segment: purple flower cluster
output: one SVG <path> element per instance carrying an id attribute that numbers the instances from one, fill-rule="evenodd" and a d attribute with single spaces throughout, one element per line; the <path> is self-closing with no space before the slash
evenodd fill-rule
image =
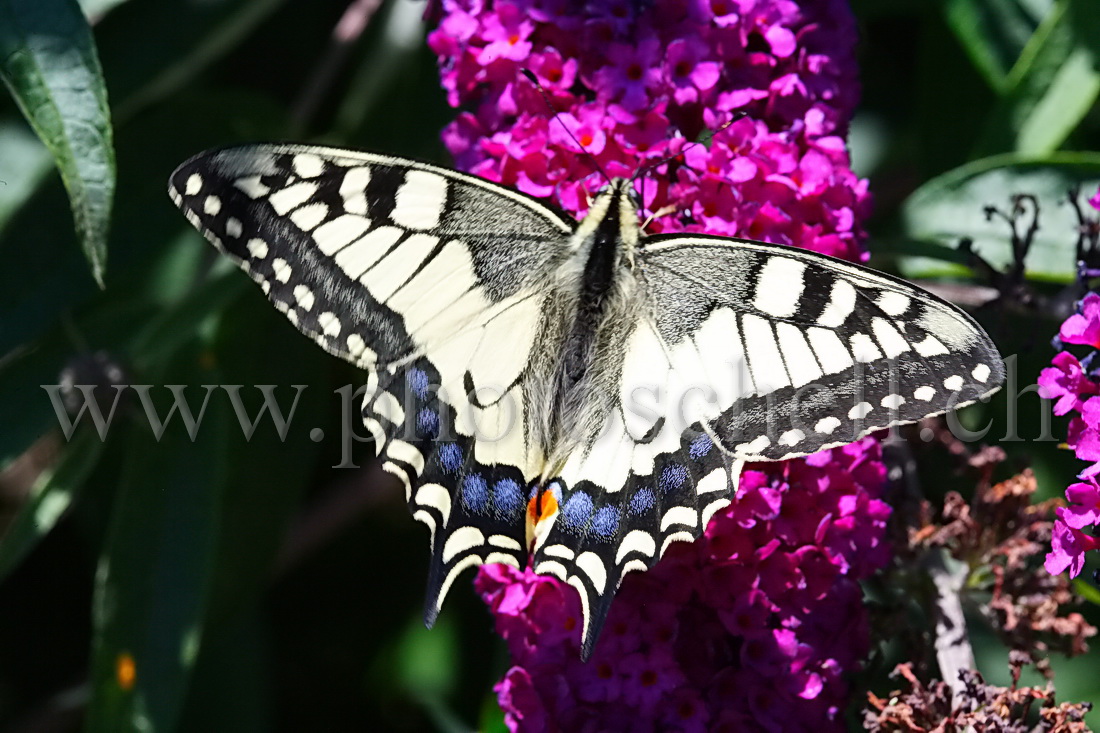
<path id="1" fill-rule="evenodd" d="M 466 108 L 442 135 L 459 168 L 552 200 L 576 215 L 587 210 L 589 195 L 606 182 L 597 167 L 611 176 L 630 176 L 643 165 L 684 153 L 658 168 L 642 185 L 645 213 L 655 215 L 649 232 L 705 232 L 796 245 L 851 259 L 860 258 L 861 224 L 871 202 L 866 185 L 851 172 L 842 135 L 857 98 L 854 21 L 844 0 L 654 0 L 645 3 L 626 0 L 442 0 L 443 18 L 428 43 L 439 58 L 442 82 L 452 106 Z M 685 144 L 705 130 L 718 130 L 742 110 L 749 116 L 716 133 L 708 146 Z M 552 114 L 536 86 L 519 72 L 524 68 L 534 73 L 558 114 Z"/>
<path id="2" fill-rule="evenodd" d="M 851 172 L 843 136 L 857 97 L 854 18 L 843 0 L 438 0 L 440 25 L 429 37 L 450 104 L 463 110 L 442 136 L 460 168 L 553 201 L 578 216 L 587 210 L 590 195 L 607 182 L 603 174 L 626 177 L 654 165 L 638 184 L 649 233 L 685 231 L 737 236 L 799 246 L 854 260 L 862 258 L 862 223 L 871 205 L 866 183 Z M 691 545 L 675 543 L 656 568 L 625 578 L 589 663 L 579 661 L 580 604 L 573 589 L 552 578 L 497 565 L 483 566 L 476 582 L 512 652 L 513 666 L 496 688 L 511 730 L 677 730 L 681 731 L 839 729 L 848 687 L 843 675 L 856 667 L 866 650 L 868 630 L 858 581 L 883 565 L 889 553 L 884 538 L 889 508 L 877 498 L 885 477 L 878 444 L 867 440 L 806 459 L 744 471 L 736 500 L 713 518 L 703 538 Z M 689 144 L 707 130 L 716 131 L 707 145 Z M 520 72 L 534 73 L 538 87 Z"/>
<path id="3" fill-rule="evenodd" d="M 1078 458 L 1092 463 L 1078 477 L 1082 480 L 1068 487 L 1065 494 L 1070 505 L 1056 509 L 1051 552 L 1046 556 L 1045 567 L 1053 574 L 1068 571 L 1073 578 L 1084 569 L 1086 551 L 1100 549 L 1100 539 L 1085 531 L 1100 525 L 1100 386 L 1096 376 L 1097 352 L 1100 348 L 1100 295 L 1090 292 L 1081 302 L 1077 312 L 1069 317 L 1061 326 L 1059 338 L 1062 343 L 1085 346 L 1091 349 L 1083 362 L 1068 351 L 1061 351 L 1053 359 L 1053 366 L 1043 370 L 1039 376 L 1040 395 L 1055 400 L 1054 413 L 1058 415 L 1073 414 L 1068 427 L 1067 442 Z M 1100 211 L 1100 191 L 1088 202 Z"/>
<path id="4" fill-rule="evenodd" d="M 601 637 L 588 663 L 578 660 L 580 605 L 573 590 L 554 579 L 500 565 L 484 566 L 476 582 L 511 650 L 513 666 L 496 688 L 511 731 L 675 730 L 679 731 L 840 730 L 848 689 L 844 674 L 856 667 L 868 648 L 868 631 L 859 580 L 884 565 L 890 556 L 885 537 L 889 507 L 877 498 L 886 476 L 878 443 L 871 439 L 786 464 L 761 464 L 743 473 L 738 494 L 730 508 L 716 516 L 699 542 L 675 544 L 650 572 L 629 574 L 622 584 Z"/>

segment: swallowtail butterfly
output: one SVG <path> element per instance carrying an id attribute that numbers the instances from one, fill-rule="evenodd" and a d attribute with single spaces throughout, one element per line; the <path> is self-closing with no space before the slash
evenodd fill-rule
<path id="1" fill-rule="evenodd" d="M 743 461 L 781 461 L 853 441 L 871 432 L 944 412 L 986 397 L 1003 382 L 1003 363 L 989 337 L 966 314 L 921 289 L 868 268 L 799 249 L 747 240 L 689 234 L 644 235 L 632 182 L 612 180 L 580 223 L 535 199 L 473 176 L 419 162 L 348 150 L 299 145 L 250 145 L 200 153 L 172 174 L 169 194 L 194 226 L 254 279 L 279 311 L 325 349 L 368 372 L 363 418 L 385 469 L 403 482 L 410 512 L 432 532 L 425 621 L 431 625 L 449 588 L 462 570 L 485 563 L 532 564 L 536 573 L 552 575 L 577 588 L 583 608 L 582 653 L 587 658 L 623 576 L 652 567 L 673 542 L 697 539 L 714 513 L 730 503 Z"/>

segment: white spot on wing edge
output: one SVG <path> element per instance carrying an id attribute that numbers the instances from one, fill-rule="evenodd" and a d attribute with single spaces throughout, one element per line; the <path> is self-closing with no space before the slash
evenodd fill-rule
<path id="1" fill-rule="evenodd" d="M 444 564 L 448 563 L 456 556 L 471 549 L 485 544 L 485 536 L 478 528 L 468 525 L 455 529 L 447 539 L 443 549 L 441 558 Z"/>
<path id="2" fill-rule="evenodd" d="M 911 298 L 905 294 L 893 291 L 883 291 L 878 298 L 876 303 L 879 308 L 888 315 L 896 317 L 902 315 L 909 307 L 911 303 Z"/>
<path id="3" fill-rule="evenodd" d="M 804 276 L 806 265 L 798 260 L 789 257 L 773 256 L 766 261 L 757 280 L 753 305 L 762 312 L 777 318 L 784 318 L 792 316 L 797 312 L 799 299 L 804 289 Z"/>
<path id="4" fill-rule="evenodd" d="M 605 590 L 607 582 L 607 572 L 602 560 L 593 552 L 588 551 L 583 553 L 577 557 L 574 563 L 577 568 L 584 572 L 591 582 L 597 593 L 602 595 Z"/>
<path id="5" fill-rule="evenodd" d="M 429 171 L 411 169 L 406 172 L 404 181 L 397 191 L 394 207 L 390 217 L 393 222 L 406 228 L 424 231 L 438 227 L 446 202 L 448 184 L 444 177 Z"/>
<path id="6" fill-rule="evenodd" d="M 261 239 L 253 238 L 247 242 L 246 247 L 251 256 L 257 259 L 265 259 L 269 253 L 269 249 L 267 243 Z"/>
<path id="7" fill-rule="evenodd" d="M 851 409 L 848 414 L 849 419 L 855 420 L 864 418 L 872 411 L 873 407 L 869 402 L 860 402 Z"/>
<path id="8" fill-rule="evenodd" d="M 550 560 L 544 560 L 534 567 L 535 574 L 550 575 L 556 577 L 564 582 L 567 576 L 567 572 L 565 566 L 556 561 Z"/>
<path id="9" fill-rule="evenodd" d="M 615 563 L 620 564 L 627 555 L 633 552 L 638 552 L 651 558 L 656 551 L 656 546 L 655 541 L 651 534 L 642 530 L 635 529 L 630 532 L 624 537 L 619 546 L 616 556 Z"/>
<path id="10" fill-rule="evenodd" d="M 574 551 L 564 545 L 558 544 L 554 544 L 543 547 L 541 551 L 545 555 L 562 558 L 568 560 L 572 560 L 575 555 Z"/>
<path id="11" fill-rule="evenodd" d="M 298 153 L 293 158 L 292 163 L 295 173 L 302 178 L 314 178 L 321 175 L 324 170 L 324 163 L 323 159 L 316 155 L 304 153 Z"/>
<path id="12" fill-rule="evenodd" d="M 929 334 L 922 341 L 912 345 L 918 354 L 924 357 L 930 357 L 947 354 L 949 353 L 948 349 L 933 335 Z"/>
<path id="13" fill-rule="evenodd" d="M 451 493 L 438 483 L 424 483 L 416 491 L 416 497 L 414 501 L 422 506 L 429 506 L 438 512 L 443 518 L 444 528 L 451 517 Z"/>
<path id="14" fill-rule="evenodd" d="M 724 468 L 717 468 L 708 473 L 696 483 L 696 493 L 699 495 L 725 490 L 728 486 L 728 479 Z"/>
<path id="15" fill-rule="evenodd" d="M 695 509 L 689 507 L 679 506 L 674 506 L 666 511 L 662 518 L 659 531 L 664 532 L 671 526 L 676 525 L 683 525 L 691 527 L 698 526 L 698 515 Z"/>
<path id="16" fill-rule="evenodd" d="M 930 401 L 935 397 L 936 389 L 931 386 L 926 385 L 920 387 L 915 390 L 913 395 L 915 399 L 923 401 Z"/>
<path id="17" fill-rule="evenodd" d="M 778 442 L 779 445 L 793 446 L 802 441 L 805 437 L 805 433 L 800 429 L 795 428 L 785 432 L 779 437 Z"/>
<path id="18" fill-rule="evenodd" d="M 256 175 L 237 179 L 233 184 L 233 186 L 252 199 L 257 199 L 270 193 L 270 188 L 261 182 L 261 176 Z"/>
<path id="19" fill-rule="evenodd" d="M 490 552 L 484 560 L 484 564 L 505 564 L 517 568 L 521 567 L 518 561 L 512 554 L 497 552 Z"/>
<path id="20" fill-rule="evenodd" d="M 284 283 L 288 282 L 292 274 L 292 269 L 289 264 L 283 258 L 275 258 L 272 263 L 275 280 Z"/>
<path id="21" fill-rule="evenodd" d="M 193 196 L 199 193 L 202 188 L 202 183 L 203 183 L 201 175 L 197 173 L 192 173 L 188 178 L 185 184 L 185 188 L 184 192 L 186 195 Z"/>
<path id="22" fill-rule="evenodd" d="M 293 294 L 297 302 L 302 309 L 307 312 L 311 310 L 314 304 L 315 299 L 312 291 L 308 286 L 300 284 L 294 287 Z"/>
<path id="23" fill-rule="evenodd" d="M 519 551 L 523 549 L 521 544 L 511 537 L 499 534 L 489 536 L 488 540 L 489 544 L 493 546 Z"/>
<path id="24" fill-rule="evenodd" d="M 837 328 L 843 325 L 855 306 L 857 294 L 854 286 L 846 280 L 838 278 L 834 282 L 830 294 L 830 300 L 817 321 L 818 325 L 830 328 Z"/>
<path id="25" fill-rule="evenodd" d="M 671 534 L 666 537 L 662 545 L 660 554 L 663 556 L 667 550 L 668 547 L 674 542 L 680 541 L 693 542 L 696 538 L 689 532 L 684 531 Z"/>
<path id="26" fill-rule="evenodd" d="M 897 394 L 890 394 L 883 398 L 880 403 L 882 407 L 889 409 L 896 409 L 906 402 L 905 398 Z"/>
<path id="27" fill-rule="evenodd" d="M 980 364 L 972 370 L 972 375 L 975 380 L 984 384 L 992 373 L 990 367 L 984 364 Z"/>
<path id="28" fill-rule="evenodd" d="M 832 434 L 842 424 L 841 420 L 834 416 L 826 416 L 818 421 L 814 428 L 815 432 L 823 434 Z"/>
<path id="29" fill-rule="evenodd" d="M 458 562 L 449 572 L 441 585 L 435 601 L 435 610 L 438 611 L 454 580 L 465 570 L 470 567 L 483 564 L 482 558 L 477 555 L 470 555 Z"/>
<path id="30" fill-rule="evenodd" d="M 962 389 L 964 382 L 963 378 L 958 375 L 952 375 L 944 380 L 943 384 L 946 389 L 956 392 Z"/>

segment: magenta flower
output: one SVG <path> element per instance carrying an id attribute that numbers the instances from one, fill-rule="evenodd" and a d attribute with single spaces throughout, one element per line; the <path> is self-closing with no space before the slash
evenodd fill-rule
<path id="1" fill-rule="evenodd" d="M 1066 491 L 1066 497 L 1071 505 L 1061 511 L 1060 518 L 1073 529 L 1082 529 L 1088 526 L 1100 523 L 1100 488 L 1094 480 L 1090 479 L 1086 482 L 1072 484 Z"/>
<path id="2" fill-rule="evenodd" d="M 1073 410 L 1080 411 L 1082 407 L 1082 397 L 1089 395 L 1094 395 L 1100 392 L 1097 385 L 1088 378 L 1077 358 L 1068 352 L 1062 351 L 1053 358 L 1053 367 L 1043 369 L 1038 380 L 1041 396 L 1048 399 L 1057 399 L 1053 409 L 1055 415 L 1064 415 Z"/>
<path id="3" fill-rule="evenodd" d="M 1063 324 L 1060 330 L 1060 338 L 1064 343 L 1088 345 L 1094 348 L 1100 348 L 1100 295 L 1093 293 L 1088 293 L 1081 303 L 1079 313 L 1070 316 Z"/>
<path id="4" fill-rule="evenodd" d="M 713 61 L 700 61 L 699 46 L 692 45 L 681 38 L 668 45 L 665 62 L 669 80 L 674 87 L 673 97 L 677 104 L 687 104 L 698 100 L 701 93 L 713 88 L 720 78 L 720 65 Z"/>
<path id="5" fill-rule="evenodd" d="M 1070 506 L 1058 509 L 1052 540 L 1052 551 L 1047 555 L 1045 566 L 1050 573 L 1069 571 L 1072 578 L 1083 571 L 1086 551 L 1100 548 L 1100 540 L 1085 533 L 1086 528 L 1092 531 L 1100 524 L 1100 491 L 1096 478 L 1100 473 L 1100 395 L 1100 386 L 1086 373 L 1077 358 L 1065 351 L 1055 355 L 1052 368 L 1044 369 L 1039 378 L 1040 393 L 1043 397 L 1057 399 L 1053 412 L 1060 415 L 1076 412 L 1068 424 L 1067 442 L 1078 458 L 1093 463 L 1079 474 L 1083 482 L 1073 484 L 1065 492 Z M 1061 342 L 1100 348 L 1100 295 L 1089 293 L 1079 305 L 1078 312 L 1072 315 L 1061 325 L 1060 334 Z M 1100 211 L 1100 191 L 1089 200 L 1090 205 Z"/>
<path id="6" fill-rule="evenodd" d="M 1081 573 L 1084 567 L 1086 551 L 1100 549 L 1100 540 L 1086 534 L 1080 529 L 1072 527 L 1064 518 L 1066 508 L 1058 508 L 1056 512 L 1058 519 L 1054 525 L 1051 552 L 1046 555 L 1045 567 L 1051 574 L 1058 574 L 1068 570 L 1071 577 L 1075 577 Z"/>
<path id="7" fill-rule="evenodd" d="M 466 108 L 444 132 L 443 140 L 461 168 L 549 199 L 575 215 L 585 212 L 589 196 L 607 182 L 600 173 L 629 177 L 647 163 L 660 165 L 638 181 L 649 232 L 709 232 L 799 246 L 855 260 L 864 258 L 862 222 L 871 205 L 868 189 L 851 171 L 843 135 L 859 92 L 854 59 L 855 25 L 844 0 L 673 0 L 590 2 L 582 0 L 442 0 L 443 21 L 429 37 L 451 105 Z M 575 590 L 554 579 L 500 565 L 483 566 L 475 582 L 511 652 L 512 667 L 495 689 L 511 731 L 623 729 L 696 731 L 791 728 L 842 730 L 849 674 L 867 652 L 868 628 L 859 583 L 890 557 L 885 531 L 890 508 L 878 498 L 886 476 L 877 442 L 866 440 L 802 460 L 745 470 L 736 500 L 713 518 L 703 538 L 690 545 L 674 544 L 654 569 L 625 577 L 591 658 L 583 664 L 578 657 L 580 610 Z M 540 93 L 519 71 L 526 66 L 536 75 L 557 112 L 550 114 Z M 716 131 L 707 146 L 689 144 L 706 130 Z M 749 116 L 724 128 L 738 110 Z"/>

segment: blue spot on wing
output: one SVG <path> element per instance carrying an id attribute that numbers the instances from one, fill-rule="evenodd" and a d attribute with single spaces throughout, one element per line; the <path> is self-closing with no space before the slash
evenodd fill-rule
<path id="1" fill-rule="evenodd" d="M 438 450 L 438 460 L 440 465 L 444 471 L 449 474 L 457 474 L 461 467 L 463 462 L 463 456 L 461 447 L 454 443 L 448 443 L 441 446 Z"/>
<path id="2" fill-rule="evenodd" d="M 433 410 L 426 408 L 419 410 L 417 417 L 417 432 L 419 437 L 424 438 L 432 438 L 438 435 L 440 422 L 438 414 Z"/>
<path id="3" fill-rule="evenodd" d="M 573 529 L 579 529 L 587 522 L 592 513 L 593 507 L 592 499 L 585 492 L 577 492 L 570 497 L 566 502 L 562 510 L 562 519 L 566 527 Z"/>
<path id="4" fill-rule="evenodd" d="M 620 517 L 618 508 L 613 506 L 606 506 L 597 510 L 593 518 L 591 527 L 595 534 L 603 538 L 610 538 L 615 535 L 619 525 L 619 521 Z"/>
<path id="5" fill-rule="evenodd" d="M 662 492 L 667 493 L 681 487 L 687 478 L 687 470 L 683 465 L 677 464 L 670 464 L 665 467 L 659 480 L 659 484 Z"/>
<path id="6" fill-rule="evenodd" d="M 523 494 L 519 484 L 512 479 L 501 479 L 495 483 L 493 490 L 493 502 L 498 514 L 509 516 L 515 515 L 522 511 L 524 504 Z"/>
<path id="7" fill-rule="evenodd" d="M 484 511 L 488 504 L 489 497 L 487 484 L 484 478 L 477 474 L 469 474 L 463 478 L 462 493 L 463 501 L 470 510 L 477 512 Z"/>
<path id="8" fill-rule="evenodd" d="M 710 436 L 706 433 L 702 433 L 693 440 L 689 448 L 689 454 L 692 458 L 697 459 L 701 458 L 707 455 L 713 447 L 713 442 Z"/>
<path id="9" fill-rule="evenodd" d="M 647 487 L 643 487 L 636 492 L 632 498 L 629 505 L 628 512 L 633 516 L 641 515 L 651 510 L 655 504 L 655 497 L 653 491 Z"/>
<path id="10" fill-rule="evenodd" d="M 426 399 L 430 383 L 428 376 L 422 369 L 412 368 L 406 372 L 406 381 L 409 387 L 419 399 Z"/>

